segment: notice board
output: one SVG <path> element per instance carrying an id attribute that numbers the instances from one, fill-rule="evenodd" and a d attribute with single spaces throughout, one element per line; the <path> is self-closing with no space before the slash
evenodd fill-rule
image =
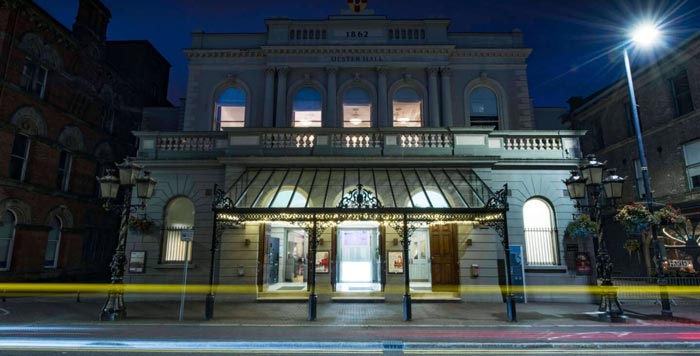
<path id="1" fill-rule="evenodd" d="M 525 285 L 524 263 L 522 247 L 521 245 L 510 245 L 510 267 L 511 285 L 519 290 L 517 290 L 513 293 L 515 301 L 519 303 L 525 303 L 526 299 L 524 291 Z"/>

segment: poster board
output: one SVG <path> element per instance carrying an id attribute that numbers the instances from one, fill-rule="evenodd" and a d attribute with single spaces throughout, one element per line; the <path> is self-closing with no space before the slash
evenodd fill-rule
<path id="1" fill-rule="evenodd" d="M 130 273 L 145 273 L 146 257 L 146 251 L 132 251 L 130 254 L 129 265 L 129 269 L 128 269 Z"/>
<path id="2" fill-rule="evenodd" d="M 517 303 L 526 303 L 525 286 L 524 260 L 523 255 L 522 245 L 510 245 L 510 267 L 511 285 L 519 289 L 514 293 L 514 298 Z"/>
<path id="3" fill-rule="evenodd" d="M 403 273 L 403 251 L 388 251 L 388 273 L 399 274 Z"/>

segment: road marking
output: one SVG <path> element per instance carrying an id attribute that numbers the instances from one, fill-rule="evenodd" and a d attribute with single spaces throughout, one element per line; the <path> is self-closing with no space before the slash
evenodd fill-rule
<path id="1" fill-rule="evenodd" d="M 5 316 L 10 314 L 11 313 L 7 310 L 3 308 L 0 308 L 0 316 Z"/>

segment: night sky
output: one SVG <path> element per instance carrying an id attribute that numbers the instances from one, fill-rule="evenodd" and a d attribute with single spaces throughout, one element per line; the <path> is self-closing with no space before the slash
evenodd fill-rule
<path id="1" fill-rule="evenodd" d="M 664 53 L 700 29 L 700 0 L 679 1 L 645 0 L 614 1 L 608 0 L 492 0 L 488 1 L 464 0 L 370 0 L 368 8 L 391 19 L 448 18 L 452 20 L 450 31 L 461 32 L 508 32 L 517 27 L 524 31 L 526 45 L 534 50 L 528 60 L 530 94 L 536 106 L 565 106 L 569 96 L 587 96 L 624 75 L 621 47 L 626 41 L 628 29 L 641 19 L 650 19 L 661 24 L 664 31 L 663 43 L 651 50 L 632 52 L 633 66 L 641 66 Z M 189 46 L 190 32 L 199 29 L 209 32 L 265 32 L 264 18 L 285 17 L 296 19 L 324 19 L 329 15 L 335 15 L 347 7 L 345 0 L 147 0 L 102 0 L 112 13 L 107 38 L 112 40 L 149 39 L 172 65 L 169 98 L 174 104 L 186 94 L 187 74 L 187 62 L 181 50 Z M 33 0 L 68 27 L 72 27 L 79 0 Z"/>

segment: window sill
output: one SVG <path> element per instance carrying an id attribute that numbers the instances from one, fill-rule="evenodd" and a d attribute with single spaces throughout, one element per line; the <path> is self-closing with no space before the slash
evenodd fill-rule
<path id="1" fill-rule="evenodd" d="M 159 263 L 153 268 L 160 269 L 184 269 L 184 263 L 175 263 L 167 264 Z M 198 267 L 196 264 L 190 263 L 188 266 L 188 270 L 195 269 Z"/>
<path id="2" fill-rule="evenodd" d="M 525 272 L 528 273 L 546 273 L 550 274 L 561 273 L 567 273 L 567 268 L 564 266 L 528 266 L 530 267 L 525 267 Z"/>

